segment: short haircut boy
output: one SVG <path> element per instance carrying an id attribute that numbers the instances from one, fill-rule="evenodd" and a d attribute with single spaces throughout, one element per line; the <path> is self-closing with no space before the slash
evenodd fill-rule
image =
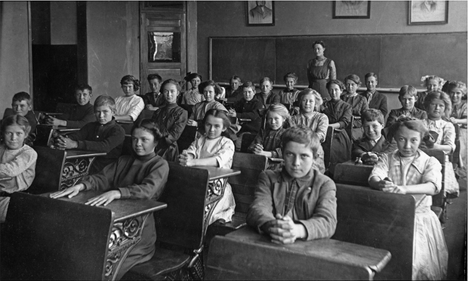
<path id="1" fill-rule="evenodd" d="M 251 88 L 255 93 L 255 85 L 250 81 L 245 82 L 244 84 L 242 84 L 241 88 Z"/>
<path id="2" fill-rule="evenodd" d="M 16 102 L 16 101 L 20 102 L 24 100 L 26 100 L 31 107 L 31 97 L 28 93 L 24 92 L 19 92 L 15 94 L 12 99 L 12 102 Z"/>
<path id="3" fill-rule="evenodd" d="M 86 84 L 78 84 L 75 88 L 75 92 L 79 91 L 83 91 L 88 90 L 90 95 L 92 94 L 92 87 L 90 85 Z"/>
<path id="4" fill-rule="evenodd" d="M 94 103 L 94 110 L 101 106 L 108 106 L 111 110 L 114 115 L 116 111 L 116 107 L 115 100 L 110 96 L 105 95 L 101 95 L 97 97 Z"/>
<path id="5" fill-rule="evenodd" d="M 399 99 L 403 97 L 403 96 L 407 94 L 411 96 L 417 97 L 417 92 L 416 88 L 410 85 L 406 85 L 402 86 L 399 92 Z"/>
<path id="6" fill-rule="evenodd" d="M 300 126 L 288 128 L 281 137 L 282 147 L 283 152 L 288 142 L 293 142 L 303 144 L 310 148 L 315 158 L 317 157 L 317 151 L 321 144 L 319 139 L 315 132 L 312 131 L 309 127 Z"/>
<path id="7" fill-rule="evenodd" d="M 383 127 L 385 125 L 384 118 L 384 117 L 381 111 L 377 109 L 371 108 L 367 110 L 366 109 L 363 113 L 362 111 L 361 117 L 363 124 L 366 122 L 371 122 L 376 121 L 380 123 Z"/>
<path id="8" fill-rule="evenodd" d="M 148 82 L 150 82 L 152 80 L 157 79 L 160 84 L 162 81 L 162 77 L 158 74 L 154 73 L 156 74 L 149 74 L 147 77 Z"/>

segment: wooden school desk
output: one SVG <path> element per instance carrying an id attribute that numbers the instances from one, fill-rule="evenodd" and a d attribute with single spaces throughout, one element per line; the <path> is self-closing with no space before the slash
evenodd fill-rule
<path id="1" fill-rule="evenodd" d="M 330 239 L 323 239 L 308 241 L 297 240 L 295 243 L 287 245 L 279 245 L 271 242 L 268 236 L 259 234 L 249 227 L 245 227 L 224 236 L 215 236 L 210 244 L 206 268 L 206 280 L 319 280 L 323 279 L 330 280 L 372 280 L 375 273 L 381 271 L 391 259 L 391 253 L 385 250 Z"/>
<path id="2" fill-rule="evenodd" d="M 202 169 L 207 170 L 209 175 L 209 186 L 207 190 L 205 205 L 205 224 L 206 228 L 212 213 L 220 199 L 223 197 L 226 184 L 227 184 L 227 179 L 230 177 L 241 174 L 241 171 L 237 170 L 220 168 L 216 167 L 199 166 L 195 166 L 192 168 Z"/>
<path id="3" fill-rule="evenodd" d="M 99 207 L 110 209 L 113 215 L 113 223 L 111 232 L 109 237 L 108 250 L 105 271 L 105 276 L 106 280 L 114 280 L 121 266 L 127 255 L 140 240 L 144 225 L 146 220 L 151 213 L 167 208 L 167 204 L 151 200 L 123 199 L 121 200 L 115 200 L 108 205 Z M 104 193 L 100 191 L 85 191 L 72 198 L 58 198 L 61 200 L 83 204 L 91 198 Z M 42 195 L 48 197 L 50 193 Z"/>

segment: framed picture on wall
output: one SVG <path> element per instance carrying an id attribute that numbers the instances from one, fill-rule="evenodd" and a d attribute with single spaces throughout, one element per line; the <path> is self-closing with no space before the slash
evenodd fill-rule
<path id="1" fill-rule="evenodd" d="M 413 1 L 408 1 L 408 25 L 417 25 L 448 24 L 448 0 L 423 0 L 415 1 L 411 0 Z"/>
<path id="2" fill-rule="evenodd" d="M 249 26 L 270 25 L 274 25 L 274 18 L 275 20 L 274 11 L 274 1 L 246 1 L 246 13 L 247 25 Z"/>
<path id="3" fill-rule="evenodd" d="M 333 19 L 348 19 L 352 18 L 361 19 L 370 19 L 370 1 L 348 1 L 342 0 L 344 1 L 333 1 Z"/>

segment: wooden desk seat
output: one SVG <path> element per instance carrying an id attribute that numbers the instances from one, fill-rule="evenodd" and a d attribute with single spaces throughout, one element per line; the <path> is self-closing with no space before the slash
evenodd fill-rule
<path id="1" fill-rule="evenodd" d="M 150 261 L 137 265 L 123 276 L 123 280 L 160 280 L 166 278 L 181 279 L 190 272 L 194 273 L 193 278 L 203 279 L 203 270 L 199 256 L 203 247 L 204 236 L 206 231 L 204 215 L 205 215 L 205 197 L 207 193 L 209 174 L 207 170 L 187 167 L 183 167 L 173 162 L 169 162 L 170 168 L 168 180 L 160 201 L 167 203 L 167 208 L 155 214 L 157 237 L 156 249 L 155 254 Z"/>
<path id="2" fill-rule="evenodd" d="M 36 164 L 34 181 L 27 191 L 28 193 L 37 194 L 58 191 L 62 183 L 62 174 L 64 163 L 65 165 L 66 151 L 64 150 L 52 149 L 45 146 L 33 146 L 34 150 L 36 151 L 38 156 Z"/>
<path id="3" fill-rule="evenodd" d="M 232 169 L 240 170 L 242 174 L 228 178 L 228 181 L 230 183 L 236 204 L 235 214 L 234 215 L 231 222 L 224 223 L 216 222 L 209 226 L 206 238 L 207 238 L 207 246 L 214 235 L 224 235 L 246 225 L 246 216 L 249 206 L 253 201 L 259 174 L 267 168 L 268 164 L 268 157 L 247 153 L 235 152 L 234 155 Z"/>
<path id="4" fill-rule="evenodd" d="M 388 279 L 411 280 L 412 272 L 413 245 L 414 237 L 415 205 L 414 196 L 399 194 L 387 193 L 375 190 L 368 187 L 349 185 L 337 183 L 337 218 L 338 222 L 336 231 L 332 239 L 388 250 L 392 254 L 392 259 L 382 271 L 376 275 L 376 279 Z"/>
<path id="5" fill-rule="evenodd" d="M 271 242 L 269 236 L 257 234 L 253 229 L 246 227 L 224 236 L 216 236 L 212 241 L 209 251 L 206 268 L 206 280 L 319 280 L 323 279 L 332 280 L 372 280 L 375 273 L 383 269 L 391 257 L 389 251 L 330 239 L 324 239 L 309 241 L 297 241 L 293 244 L 287 245 L 278 245 Z"/>
<path id="6" fill-rule="evenodd" d="M 2 237 L 2 251 L 1 255 L 2 265 L 2 280 L 14 279 L 33 280 L 103 280 L 110 232 L 113 219 L 111 210 L 89 206 L 82 204 L 74 203 L 23 193 L 14 193 L 11 198 L 4 228 L 5 233 Z"/>

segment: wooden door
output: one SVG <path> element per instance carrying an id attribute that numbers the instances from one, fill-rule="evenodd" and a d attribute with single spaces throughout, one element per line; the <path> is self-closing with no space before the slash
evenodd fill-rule
<path id="1" fill-rule="evenodd" d="M 140 15 L 141 20 L 140 25 L 140 55 L 141 67 L 140 72 L 142 84 L 140 91 L 141 95 L 150 91 L 149 86 L 146 79 L 149 74 L 157 73 L 165 80 L 171 78 L 178 81 L 182 80 L 186 73 L 186 11 L 184 2 L 175 2 L 168 5 L 166 1 L 164 6 L 157 2 L 142 2 L 141 6 Z"/>

